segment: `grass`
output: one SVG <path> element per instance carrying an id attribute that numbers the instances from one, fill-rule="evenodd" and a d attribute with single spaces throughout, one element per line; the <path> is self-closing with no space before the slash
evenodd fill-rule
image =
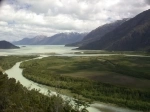
<path id="1" fill-rule="evenodd" d="M 150 55 L 150 53 L 145 51 L 112 51 L 98 50 L 81 50 L 81 52 L 76 52 L 76 54 L 124 54 L 137 55 Z"/>

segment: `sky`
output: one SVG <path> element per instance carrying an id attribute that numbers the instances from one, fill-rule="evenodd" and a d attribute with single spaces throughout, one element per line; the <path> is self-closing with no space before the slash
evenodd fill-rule
<path id="1" fill-rule="evenodd" d="M 131 18 L 145 10 L 150 9 L 150 0 L 2 0 L 4 1 L 0 3 L 0 40 L 4 40 L 13 41 L 20 40 L 27 37 L 30 38 L 34 37 L 38 35 L 42 35 L 51 36 L 57 33 L 66 32 L 89 32 L 94 29 L 104 24 L 108 23 L 125 18 Z"/>

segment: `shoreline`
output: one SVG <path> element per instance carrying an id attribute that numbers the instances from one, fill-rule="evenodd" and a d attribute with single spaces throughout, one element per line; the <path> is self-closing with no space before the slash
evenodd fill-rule
<path id="1" fill-rule="evenodd" d="M 124 107 L 121 107 L 114 104 L 113 104 L 110 105 L 110 103 L 103 103 L 104 105 L 107 105 L 109 107 L 111 106 L 115 108 L 127 109 L 127 112 L 130 112 L 131 111 L 131 112 L 140 112 L 140 111 L 136 111 L 136 110 L 130 110 L 129 108 L 127 108 L 126 107 L 124 108 Z M 95 102 L 92 104 L 95 108 L 100 108 L 94 105 L 96 105 L 98 104 L 98 105 L 101 105 L 101 103 L 99 104 L 99 102 Z M 37 83 L 38 84 L 38 86 L 44 86 L 39 83 Z M 33 81 L 31 80 L 32 82 L 36 83 L 36 82 Z M 42 57 L 39 57 L 38 59 L 42 58 Z M 22 62 L 20 62 L 20 65 Z M 29 79 L 25 77 L 26 79 Z M 24 77 L 23 74 L 22 75 Z M 28 60 L 25 60 L 28 61 Z M 36 58 L 37 59 L 37 58 Z M 32 60 L 32 59 L 31 60 Z M 24 62 L 24 61 L 23 61 Z M 45 85 L 44 85 L 45 86 Z M 100 106 L 101 107 L 101 106 Z M 112 111 L 113 112 L 113 111 Z M 115 111 L 114 111 L 115 112 Z"/>
<path id="2" fill-rule="evenodd" d="M 110 112 L 115 112 L 118 110 L 114 111 L 110 110 L 109 109 L 114 108 L 115 110 L 115 108 L 120 109 L 122 109 L 123 111 L 123 109 L 128 111 L 129 112 L 142 112 L 142 111 L 130 109 L 130 108 L 117 105 L 118 104 L 108 103 L 97 101 L 92 101 L 94 102 L 90 104 L 90 107 L 94 107 L 95 108 L 101 112 L 103 109 L 104 108 L 108 107 L 110 108 L 106 109 L 103 110 L 109 110 L 107 111 Z M 55 88 L 56 87 L 49 86 L 36 82 L 32 80 L 30 81 L 32 81 L 38 84 L 40 84 L 40 86 L 44 86 L 45 87 L 49 89 L 47 90 L 52 90 L 52 91 L 57 93 L 58 92 L 54 90 Z M 60 92 L 61 95 L 70 96 L 68 97 L 73 97 L 73 96 L 78 94 L 72 93 L 71 94 L 70 90 L 66 89 L 62 89 L 59 91 L 63 90 L 61 91 L 67 91 L 65 90 L 69 91 L 69 93 L 65 94 L 62 92 Z M 83 100 L 91 100 L 87 98 L 86 98 L 81 95 L 79 96 L 82 97 L 81 100 L 83 97 Z M 30 80 L 31 79 L 29 79 L 23 75 L 23 77 L 27 78 L 26 79 Z"/>

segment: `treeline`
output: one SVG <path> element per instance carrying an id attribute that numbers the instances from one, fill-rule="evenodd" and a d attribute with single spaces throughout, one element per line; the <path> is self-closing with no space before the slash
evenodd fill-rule
<path id="1" fill-rule="evenodd" d="M 71 92 L 82 95 L 82 96 L 93 100 L 98 101 L 109 103 L 113 103 L 119 105 L 119 106 L 128 107 L 132 109 L 148 111 L 150 110 L 150 91 L 133 89 L 129 88 L 122 87 L 110 85 L 111 84 L 97 83 L 99 82 L 90 81 L 85 79 L 66 77 L 68 76 L 63 76 L 57 75 L 57 78 L 55 77 L 56 75 L 49 75 L 49 77 L 45 77 L 43 78 L 35 76 L 32 76 L 27 73 L 24 73 L 24 76 L 29 79 L 38 83 L 58 88 L 67 89 L 71 90 Z M 40 75 L 39 73 L 38 75 Z"/>
<path id="2" fill-rule="evenodd" d="M 0 74 L 0 111 L 3 112 L 39 112 L 79 112 L 77 111 L 76 111 L 70 106 L 68 101 L 64 101 L 59 95 L 55 96 L 57 95 L 49 96 L 45 96 L 41 94 L 36 90 L 26 90 L 28 89 L 24 87 L 18 82 L 16 82 L 16 80 L 12 78 L 10 79 L 8 79 L 6 73 L 4 76 L 1 71 Z"/>
<path id="3" fill-rule="evenodd" d="M 109 103 L 113 103 L 115 104 L 133 109 L 145 111 L 150 111 L 150 90 L 130 88 L 112 85 L 90 80 L 83 78 L 72 77 L 60 75 L 62 73 L 69 73 L 72 71 L 76 71 L 79 69 L 84 69 L 95 70 L 99 69 L 100 71 L 101 69 L 110 70 L 108 67 L 109 65 L 111 68 L 116 67 L 110 62 L 106 61 L 98 62 L 95 60 L 91 59 L 91 61 L 85 61 L 86 59 L 84 61 L 84 65 L 81 61 L 70 62 L 64 61 L 62 57 L 59 58 L 59 60 L 53 57 L 49 57 L 51 58 L 47 58 L 40 60 L 34 60 L 27 62 L 22 63 L 20 67 L 24 68 L 23 73 L 24 76 L 29 79 L 42 84 L 54 87 L 71 90 L 71 92 L 82 95 L 83 96 L 87 98 L 89 98 L 93 100 Z M 64 63 L 63 64 L 68 66 L 68 71 L 63 65 L 63 68 L 59 67 L 60 63 Z M 69 67 L 69 63 L 72 63 L 74 68 Z M 49 59 L 54 59 L 53 58 L 57 60 L 54 61 Z M 76 60 L 73 57 L 72 61 Z M 56 67 L 51 67 L 53 65 Z M 99 68 L 100 65 L 104 65 L 100 67 Z M 66 59 L 69 60 L 69 58 Z M 59 61 L 62 60 L 61 62 Z M 58 64 L 58 69 L 57 67 Z"/>
<path id="4" fill-rule="evenodd" d="M 65 100 L 65 101 L 61 98 L 59 94 L 55 95 L 50 95 L 50 92 L 48 92 L 47 96 L 44 95 L 38 92 L 40 91 L 35 89 L 29 90 L 21 85 L 20 82 L 15 82 L 17 81 L 13 78 L 8 79 L 7 74 L 3 74 L 1 68 L 0 69 L 0 112 L 77 112 L 82 111 L 77 108 L 73 108 L 73 107 L 74 106 L 70 105 L 70 101 Z M 17 62 L 29 59 L 35 58 L 37 56 L 1 56 L 0 59 L 0 66 L 5 69 L 5 70 L 10 68 Z"/>

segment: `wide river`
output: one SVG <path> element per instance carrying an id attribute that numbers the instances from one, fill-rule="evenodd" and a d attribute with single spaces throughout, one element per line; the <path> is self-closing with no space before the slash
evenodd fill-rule
<path id="1" fill-rule="evenodd" d="M 24 47 L 20 46 L 21 47 L 20 49 L 6 50 L 0 50 L 0 56 L 17 55 L 33 55 L 37 54 L 41 56 L 38 59 L 49 56 L 53 55 L 62 56 L 96 56 L 96 54 L 90 54 L 86 55 L 82 54 L 75 54 L 75 52 L 81 52 L 77 50 L 72 50 L 76 48 L 77 47 L 66 47 L 62 45 L 57 46 L 55 45 L 48 45 L 44 46 L 28 46 Z M 40 89 L 40 92 L 43 94 L 47 94 L 48 89 L 47 87 L 29 80 L 24 77 L 23 77 L 22 73 L 22 69 L 19 68 L 21 62 L 17 62 L 11 69 L 5 71 L 8 75 L 9 78 L 14 78 L 18 81 L 24 86 L 30 89 L 36 88 L 34 89 Z M 138 111 L 131 110 L 126 108 L 118 107 L 117 106 L 103 103 L 94 103 L 89 106 L 91 107 L 88 107 L 89 112 L 140 112 Z M 112 54 L 97 54 L 97 55 L 104 56 L 108 56 Z M 63 95 L 61 96 L 65 99 L 70 99 L 70 97 Z M 57 93 L 53 92 L 51 93 L 55 94 Z M 114 55 L 113 53 L 112 55 Z"/>

